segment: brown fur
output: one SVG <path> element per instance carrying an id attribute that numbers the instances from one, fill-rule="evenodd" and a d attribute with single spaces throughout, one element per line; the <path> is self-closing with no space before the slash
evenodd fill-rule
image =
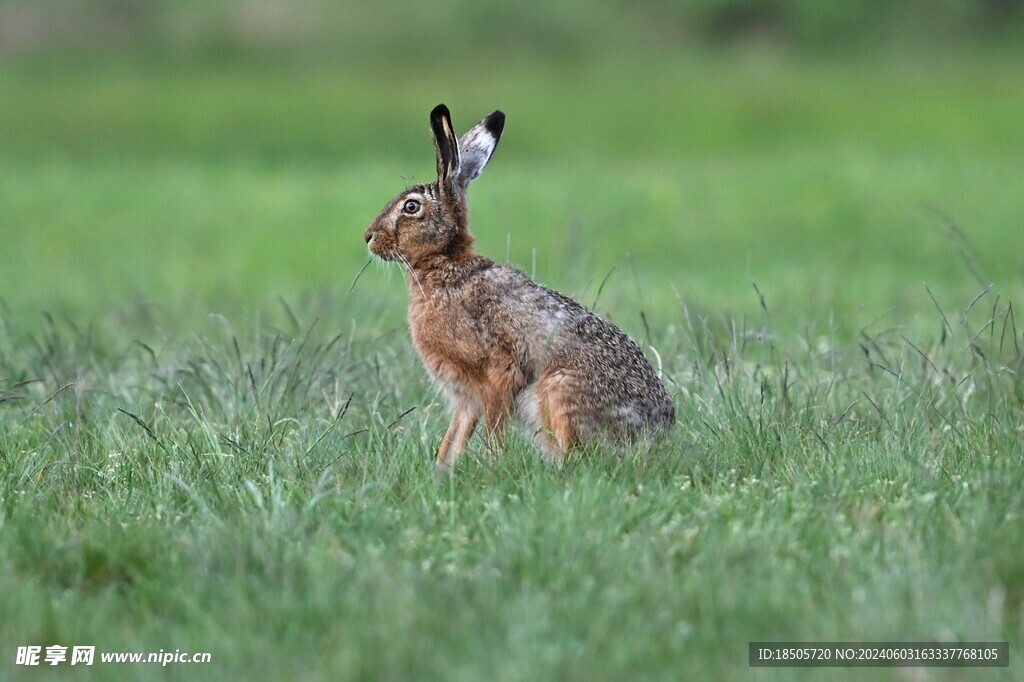
<path id="1" fill-rule="evenodd" d="M 482 417 L 489 442 L 499 444 L 511 419 L 521 422 L 531 437 L 558 463 L 572 447 L 595 440 L 626 441 L 668 430 L 675 422 L 673 402 L 643 352 L 624 332 L 566 296 L 540 286 L 519 271 L 474 254 L 464 190 L 488 162 L 502 130 L 504 115 L 497 111 L 468 132 L 459 143 L 454 137 L 447 109 L 440 105 L 431 115 L 438 161 L 438 181 L 410 187 L 385 207 L 364 234 L 371 251 L 379 257 L 404 263 L 409 291 L 408 319 L 413 342 L 429 373 L 444 386 L 452 407 L 452 420 L 438 450 L 438 471 L 451 470 Z"/>

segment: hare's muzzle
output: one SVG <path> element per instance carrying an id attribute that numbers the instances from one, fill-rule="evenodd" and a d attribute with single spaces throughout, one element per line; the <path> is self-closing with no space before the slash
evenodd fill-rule
<path id="1" fill-rule="evenodd" d="M 395 260 L 394 250 L 394 246 L 390 237 L 379 229 L 371 228 L 364 233 L 364 238 L 369 250 L 373 255 L 386 261 Z"/>

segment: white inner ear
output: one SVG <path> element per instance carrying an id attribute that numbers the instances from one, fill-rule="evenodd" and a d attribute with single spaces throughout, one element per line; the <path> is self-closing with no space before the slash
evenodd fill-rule
<path id="1" fill-rule="evenodd" d="M 497 140 L 484 125 L 478 124 L 465 133 L 459 142 L 461 162 L 459 179 L 463 186 L 467 185 L 474 179 L 479 176 L 489 161 L 496 147 Z"/>

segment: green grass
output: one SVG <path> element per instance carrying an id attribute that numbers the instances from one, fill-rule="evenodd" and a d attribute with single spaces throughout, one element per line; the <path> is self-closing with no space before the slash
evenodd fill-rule
<path id="1" fill-rule="evenodd" d="M 408 81 L 403 70 L 230 65 L 195 71 L 162 65 L 7 65 L 0 69 L 0 462 L 0 669 L 9 675 L 19 644 L 92 644 L 105 651 L 210 650 L 208 666 L 130 667 L 138 678 L 397 679 L 795 678 L 794 670 L 748 670 L 749 640 L 1009 640 L 1013 665 L 988 677 L 1018 680 L 1024 633 L 1024 382 L 1019 188 L 1024 80 L 1017 55 L 816 61 L 717 55 L 546 66 L 519 58 Z M 408 178 L 428 178 L 433 164 L 425 114 L 443 98 L 461 129 L 498 105 L 509 114 L 503 146 L 470 195 L 479 249 L 593 305 L 652 350 L 676 399 L 680 423 L 646 460 L 591 451 L 555 471 L 519 436 L 494 460 L 477 443 L 454 478 L 437 486 L 430 462 L 448 417 L 441 397 L 425 378 L 404 331 L 404 285 L 398 272 L 370 267 L 347 292 L 366 256 L 361 230 Z M 122 678 L 124 667 L 97 665 L 95 678 Z M 931 670 L 926 679 L 965 679 L 958 671 Z M 875 679 L 871 670 L 849 670 L 835 679 Z"/>

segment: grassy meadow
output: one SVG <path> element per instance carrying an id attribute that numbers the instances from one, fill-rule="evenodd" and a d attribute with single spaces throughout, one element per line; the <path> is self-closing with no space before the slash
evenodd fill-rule
<path id="1" fill-rule="evenodd" d="M 1023 250 L 1024 60 L 1017 51 L 952 50 L 838 57 L 737 50 L 545 60 L 523 56 L 437 65 L 225 60 L 202 66 L 155 59 L 22 59 L 0 66 L 0 677 L 101 679 L 804 679 L 797 669 L 748 669 L 747 642 L 755 640 L 1009 640 L 1010 669 L 820 670 L 826 679 L 1020 680 L 1024 670 L 1024 254 Z M 478 438 L 455 477 L 435 485 L 431 460 L 447 422 L 446 407 L 418 364 L 404 325 L 405 281 L 398 270 L 369 266 L 362 232 L 383 204 L 409 182 L 430 179 L 434 165 L 426 114 L 444 100 L 460 132 L 496 107 L 509 116 L 497 156 L 469 193 L 479 249 L 596 308 L 648 348 L 676 400 L 679 424 L 646 460 L 587 451 L 556 471 L 515 435 L 500 458 L 488 458 Z M 100 651 L 210 651 L 210 664 L 32 669 L 15 667 L 15 649 L 26 644 L 93 644 Z"/>

